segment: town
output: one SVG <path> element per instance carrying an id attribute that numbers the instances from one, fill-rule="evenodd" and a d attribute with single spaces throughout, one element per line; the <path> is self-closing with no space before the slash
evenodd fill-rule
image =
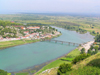
<path id="1" fill-rule="evenodd" d="M 58 32 L 57 29 L 47 26 L 26 26 L 15 25 L 11 26 L 7 26 L 5 27 L 6 29 L 4 30 L 10 29 L 8 30 L 13 29 L 10 31 L 14 30 L 16 32 L 14 33 L 15 32 L 11 33 L 10 32 L 9 30 L 7 33 L 3 33 L 4 35 L 0 37 L 0 41 L 5 41 L 18 40 L 25 39 L 29 39 L 33 40 L 38 39 L 51 38 L 61 34 L 61 32 Z M 0 28 L 4 29 L 2 25 Z M 16 37 L 11 37 L 11 36 L 15 36 Z"/>

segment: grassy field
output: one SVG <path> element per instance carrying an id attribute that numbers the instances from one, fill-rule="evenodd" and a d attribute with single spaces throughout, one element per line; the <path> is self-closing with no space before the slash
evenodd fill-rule
<path id="1" fill-rule="evenodd" d="M 72 71 L 67 72 L 67 73 L 61 75 L 100 75 L 100 52 L 87 58 L 83 60 L 72 66 Z M 57 68 L 55 68 L 51 69 L 51 70 L 48 74 L 48 72 L 38 74 L 41 75 L 57 75 Z M 70 53 L 69 52 L 69 54 L 70 54 Z"/>
<path id="2" fill-rule="evenodd" d="M 74 50 L 69 53 L 64 57 L 59 58 L 56 60 L 52 62 L 44 67 L 34 75 L 38 75 L 42 72 L 48 69 L 55 68 L 54 71 L 55 69 L 54 73 L 55 71 L 55 74 L 57 69 L 54 67 L 59 67 L 59 65 L 61 65 L 63 63 L 71 63 L 72 59 L 73 59 L 80 54 L 80 51 L 77 49 Z M 45 74 L 43 74 L 43 75 L 47 75 Z M 65 60 L 62 60 L 63 59 Z M 66 59 L 67 59 L 67 60 L 66 61 Z M 41 75 L 42 75 L 42 74 L 41 74 Z"/>
<path id="3" fill-rule="evenodd" d="M 0 49 L 2 49 L 15 46 L 25 44 L 32 43 L 40 41 L 41 40 L 16 40 L 14 41 L 10 41 L 0 42 Z"/>

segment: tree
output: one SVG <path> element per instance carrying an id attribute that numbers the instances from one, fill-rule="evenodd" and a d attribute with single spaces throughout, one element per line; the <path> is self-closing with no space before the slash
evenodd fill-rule
<path id="1" fill-rule="evenodd" d="M 58 69 L 57 74 L 58 75 L 63 75 L 61 74 L 68 72 L 66 71 L 71 71 L 72 69 L 71 70 L 72 65 L 71 64 L 67 64 L 63 63 L 65 64 L 61 64 Z"/>
<path id="2" fill-rule="evenodd" d="M 92 52 L 90 48 L 88 51 L 88 55 L 89 53 L 91 56 Z"/>
<path id="3" fill-rule="evenodd" d="M 85 48 L 82 48 L 81 50 L 81 54 L 85 53 Z"/>
<path id="4" fill-rule="evenodd" d="M 54 34 L 54 32 L 51 33 Z"/>
<path id="5" fill-rule="evenodd" d="M 100 47 L 96 46 L 94 48 L 95 50 L 99 50 L 97 49 Z"/>
<path id="6" fill-rule="evenodd" d="M 92 51 L 93 47 L 93 46 L 91 46 L 90 48 Z"/>
<path id="7" fill-rule="evenodd" d="M 98 53 L 98 50 L 95 50 L 95 54 Z"/>
<path id="8" fill-rule="evenodd" d="M 1 70 L 0 71 L 0 75 L 7 75 L 7 71 Z"/>
<path id="9" fill-rule="evenodd" d="M 96 34 L 95 31 L 92 31 L 93 34 Z"/>
<path id="10" fill-rule="evenodd" d="M 99 32 L 96 33 L 99 34 Z"/>

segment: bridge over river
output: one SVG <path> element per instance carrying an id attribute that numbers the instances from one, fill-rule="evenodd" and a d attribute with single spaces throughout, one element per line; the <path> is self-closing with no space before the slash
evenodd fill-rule
<path id="1" fill-rule="evenodd" d="M 59 42 L 63 44 L 66 43 L 69 45 L 77 46 L 81 46 L 82 44 L 70 42 L 58 40 L 48 39 L 42 39 L 42 41 L 50 41 L 48 42 L 54 41 L 55 43 Z"/>

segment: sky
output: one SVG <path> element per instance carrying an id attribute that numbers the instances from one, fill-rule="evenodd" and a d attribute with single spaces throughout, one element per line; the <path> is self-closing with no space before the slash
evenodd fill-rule
<path id="1" fill-rule="evenodd" d="M 92 13 L 99 14 L 100 12 L 100 0 L 0 0 L 0 14 L 7 13 L 18 13 L 22 12 L 25 13 Z"/>

